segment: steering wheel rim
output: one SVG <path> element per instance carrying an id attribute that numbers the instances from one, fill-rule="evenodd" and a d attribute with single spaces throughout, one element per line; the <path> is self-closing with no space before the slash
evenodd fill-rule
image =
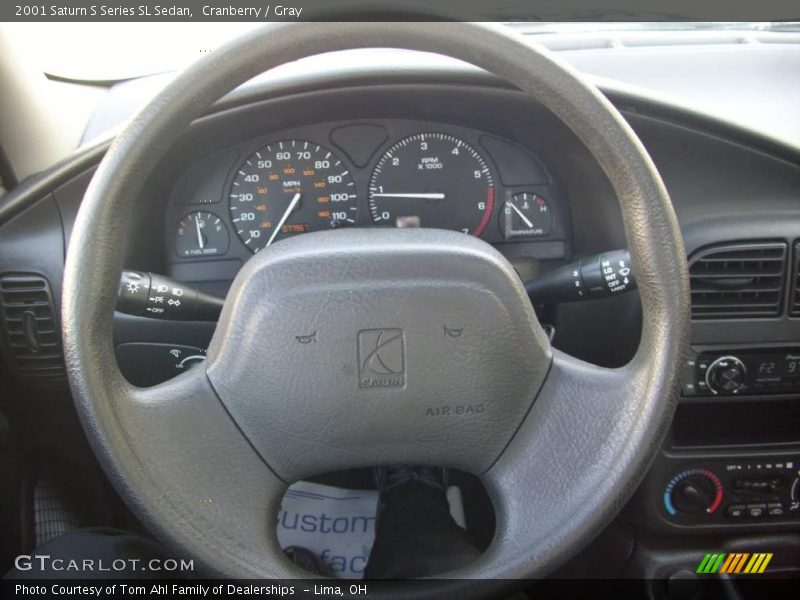
<path id="1" fill-rule="evenodd" d="M 587 542 L 618 512 L 640 481 L 665 434 L 677 399 L 677 376 L 688 335 L 688 280 L 682 239 L 666 189 L 641 142 L 610 102 L 569 66 L 528 41 L 498 26 L 455 23 L 347 23 L 270 24 L 228 44 L 180 74 L 134 118 L 111 146 L 86 192 L 75 224 L 65 266 L 62 319 L 66 361 L 75 402 L 87 435 L 112 482 L 150 530 L 168 544 L 194 557 L 214 575 L 238 578 L 309 577 L 284 559 L 270 524 L 287 484 L 262 459 L 228 413 L 204 369 L 195 369 L 155 388 L 138 389 L 125 382 L 114 360 L 111 325 L 122 261 L 123 224 L 146 177 L 179 134 L 218 98 L 261 72 L 307 56 L 352 48 L 386 47 L 435 52 L 473 63 L 511 82 L 561 118 L 585 144 L 606 173 L 618 197 L 641 296 L 644 317 L 640 347 L 630 364 L 616 370 L 596 367 L 550 349 L 536 322 L 529 331 L 538 348 L 538 390 L 504 448 L 479 472 L 492 498 L 497 521 L 495 539 L 480 560 L 446 576 L 450 578 L 516 579 L 544 576 Z M 487 264 L 502 260 L 476 245 L 473 251 Z M 225 310 L 230 317 L 241 303 L 228 299 Z M 454 239 L 446 235 L 433 245 L 447 247 Z M 514 296 L 513 282 L 503 289 Z"/>

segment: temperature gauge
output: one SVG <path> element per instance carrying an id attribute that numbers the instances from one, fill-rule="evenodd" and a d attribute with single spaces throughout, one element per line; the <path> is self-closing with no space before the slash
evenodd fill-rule
<path id="1" fill-rule="evenodd" d="M 541 237 L 549 234 L 553 224 L 553 218 L 547 201 L 539 195 L 529 192 L 521 192 L 515 194 L 504 202 L 500 216 L 499 224 L 502 235 L 507 240 L 520 238 Z"/>
<path id="2" fill-rule="evenodd" d="M 226 226 L 218 216 L 210 212 L 198 211 L 186 215 L 178 224 L 175 237 L 175 249 L 178 255 L 182 257 L 212 256 L 226 253 L 229 245 L 229 234 Z"/>

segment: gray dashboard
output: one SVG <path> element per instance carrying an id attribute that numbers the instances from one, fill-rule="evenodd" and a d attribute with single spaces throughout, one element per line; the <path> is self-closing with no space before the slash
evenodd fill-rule
<path id="1" fill-rule="evenodd" d="M 692 112 L 742 128 L 795 147 L 800 147 L 800 115 L 795 109 L 800 93 L 800 36 L 792 33 L 769 34 L 764 32 L 695 32 L 627 33 L 601 31 L 589 36 L 578 34 L 540 34 L 528 36 L 531 40 L 544 45 L 590 78 L 610 96 L 630 94 Z M 399 80 L 411 76 L 418 81 L 426 79 L 440 82 L 471 79 L 492 80 L 496 86 L 504 83 L 475 67 L 443 56 L 400 50 L 352 50 L 330 56 L 310 58 L 259 76 L 230 95 L 228 101 L 235 101 L 257 90 L 300 86 L 311 77 L 316 85 L 327 79 L 345 82 L 355 74 L 373 81 Z M 112 87 L 98 105 L 86 126 L 82 140 L 86 144 L 105 135 L 123 122 L 173 77 L 175 73 L 164 73 L 122 82 Z"/>
<path id="2" fill-rule="evenodd" d="M 370 226 L 368 191 L 371 174 L 386 149 L 413 133 L 435 130 L 459 137 L 484 154 L 501 196 L 526 189 L 545 196 L 555 214 L 554 225 L 547 235 L 518 242 L 488 237 L 510 259 L 523 278 L 531 278 L 576 258 L 626 246 L 617 201 L 602 170 L 572 132 L 542 107 L 481 72 L 439 64 L 413 69 L 390 65 L 354 72 L 316 72 L 311 76 L 255 81 L 227 98 L 190 129 L 169 152 L 145 186 L 125 240 L 126 267 L 162 273 L 222 294 L 250 253 L 236 233 L 226 197 L 240 165 L 257 149 L 284 139 L 304 139 L 336 151 L 353 175 L 358 205 L 358 226 Z M 634 128 L 662 174 L 677 212 L 689 255 L 715 244 L 748 241 L 780 241 L 791 249 L 800 237 L 800 156 L 794 147 L 705 115 L 611 85 L 604 89 Z M 705 531 L 734 533 L 796 531 L 799 520 L 745 518 L 734 522 L 719 512 L 712 521 L 673 521 L 662 505 L 664 491 L 676 474 L 693 469 L 725 470 L 729 465 L 757 465 L 760 456 L 779 457 L 782 465 L 799 452 L 800 440 L 792 429 L 800 420 L 796 395 L 684 398 L 670 439 L 625 518 L 631 519 L 644 531 L 677 534 Z M 24 186 L 0 210 L 0 273 L 36 273 L 50 283 L 57 310 L 65 247 L 84 191 L 107 145 L 101 142 Z M 539 320 L 555 326 L 554 346 L 581 358 L 607 367 L 626 363 L 638 345 L 642 314 L 635 294 L 589 303 L 535 306 Z M 700 320 L 693 322 L 692 345 L 732 350 L 740 347 L 797 344 L 800 339 L 800 319 L 785 310 L 771 318 Z M 152 345 L 152 361 L 169 360 L 169 351 L 204 349 L 214 329 L 214 323 L 166 322 L 116 315 L 114 332 L 117 345 Z M 188 214 L 196 210 L 213 212 L 227 227 L 230 241 L 224 252 L 210 257 L 182 256 L 175 251 L 175 226 Z M 332 132 L 365 124 L 385 131 L 370 153 L 349 148 Z M 696 424 L 715 420 L 735 439 L 719 442 L 723 437 Z M 14 358 L 5 346 L 6 368 L 13 373 Z M 769 427 L 779 423 L 783 437 L 769 436 Z M 499 232 L 498 211 L 486 231 Z M 507 153 L 499 152 L 488 140 L 498 140 Z M 726 493 L 732 494 L 736 481 L 725 481 Z M 786 265 L 786 276 L 798 264 L 793 258 Z M 722 421 L 723 414 L 739 414 L 739 418 Z"/>

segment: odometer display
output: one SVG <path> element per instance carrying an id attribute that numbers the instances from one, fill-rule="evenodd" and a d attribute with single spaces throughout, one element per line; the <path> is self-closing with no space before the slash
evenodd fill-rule
<path id="1" fill-rule="evenodd" d="M 233 225 L 243 243 L 253 252 L 292 235 L 356 224 L 358 205 L 354 181 L 348 169 L 334 153 L 323 146 L 305 140 L 285 140 L 265 146 L 246 159 L 239 168 L 230 188 L 229 205 Z"/>
<path id="2" fill-rule="evenodd" d="M 386 151 L 373 170 L 369 186 L 369 205 L 372 218 L 376 224 L 394 227 L 427 227 L 456 230 L 478 236 L 483 233 L 491 217 L 494 204 L 494 186 L 490 170 L 484 157 L 471 146 L 459 138 L 444 133 L 421 133 L 403 139 Z"/>

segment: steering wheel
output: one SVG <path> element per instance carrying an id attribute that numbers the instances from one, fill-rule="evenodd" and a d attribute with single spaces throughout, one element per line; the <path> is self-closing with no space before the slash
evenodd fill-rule
<path id="1" fill-rule="evenodd" d="M 677 376 L 688 333 L 688 278 L 682 240 L 666 189 L 642 144 L 615 108 L 576 71 L 547 52 L 499 26 L 456 23 L 348 23 L 271 24 L 230 43 L 182 72 L 132 120 L 110 147 L 83 198 L 67 255 L 63 292 L 63 334 L 70 381 L 80 417 L 97 456 L 123 498 L 157 537 L 197 560 L 211 575 L 238 578 L 309 577 L 285 558 L 276 540 L 276 514 L 287 484 L 311 475 L 349 468 L 397 463 L 448 466 L 479 475 L 489 494 L 496 514 L 496 534 L 487 551 L 473 563 L 445 575 L 449 578 L 516 579 L 544 576 L 591 540 L 631 496 L 662 440 L 677 401 Z M 619 200 L 644 312 L 640 347 L 630 363 L 616 370 L 591 365 L 551 348 L 513 267 L 486 242 L 460 233 L 436 230 L 350 229 L 292 237 L 253 256 L 238 273 L 228 295 L 204 365 L 150 389 L 135 388 L 124 380 L 113 357 L 112 318 L 122 266 L 126 218 L 147 176 L 182 131 L 217 99 L 261 72 L 294 60 L 332 50 L 386 47 L 435 52 L 463 60 L 503 77 L 556 114 L 582 141 L 603 168 Z M 447 336 L 444 328 L 464 329 L 459 337 Z"/>

